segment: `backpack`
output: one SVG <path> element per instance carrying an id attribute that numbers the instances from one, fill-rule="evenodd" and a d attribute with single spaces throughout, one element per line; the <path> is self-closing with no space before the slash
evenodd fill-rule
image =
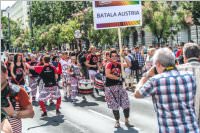
<path id="1" fill-rule="evenodd" d="M 78 61 L 81 65 L 82 66 L 83 66 L 85 61 L 86 61 L 86 58 L 83 53 L 82 53 L 78 55 Z"/>
<path id="2" fill-rule="evenodd" d="M 129 57 L 131 61 L 131 65 L 130 69 L 133 70 L 138 70 L 139 68 L 139 63 L 137 59 L 136 60 L 135 55 L 132 56 L 134 56 L 134 60 L 131 56 L 127 56 Z"/>

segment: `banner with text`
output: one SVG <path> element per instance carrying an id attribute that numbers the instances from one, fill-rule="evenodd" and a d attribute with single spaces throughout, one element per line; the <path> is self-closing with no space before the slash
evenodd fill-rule
<path id="1" fill-rule="evenodd" d="M 126 0 L 128 1 L 93 1 L 93 9 L 94 27 L 96 29 L 102 29 L 113 28 L 122 27 L 137 26 L 141 26 L 142 24 L 142 17 L 141 0 L 134 0 L 130 1 Z"/>

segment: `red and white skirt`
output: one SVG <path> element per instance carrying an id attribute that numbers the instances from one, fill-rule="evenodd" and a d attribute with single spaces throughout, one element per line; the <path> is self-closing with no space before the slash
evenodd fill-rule
<path id="1" fill-rule="evenodd" d="M 38 100 L 40 101 L 44 101 L 45 102 L 50 99 L 55 100 L 61 97 L 61 94 L 59 89 L 58 86 L 54 86 L 52 87 L 45 87 L 40 91 Z"/>

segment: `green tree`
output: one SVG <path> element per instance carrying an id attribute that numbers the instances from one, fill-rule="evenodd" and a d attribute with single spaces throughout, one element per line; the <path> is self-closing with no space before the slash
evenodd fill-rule
<path id="1" fill-rule="evenodd" d="M 178 6 L 173 6 L 171 2 L 144 2 L 143 5 L 143 21 L 144 25 L 148 26 L 149 28 L 156 38 L 158 43 L 160 44 L 162 40 L 162 42 L 167 42 L 168 38 L 171 36 L 172 39 L 182 27 L 186 25 L 185 18 L 191 13 L 184 9 L 182 4 L 178 4 Z M 175 29 L 172 28 L 176 27 L 175 28 Z"/>
<path id="2" fill-rule="evenodd" d="M 145 24 L 149 27 L 151 31 L 155 36 L 156 37 L 159 44 L 160 44 L 162 39 L 167 38 L 168 38 L 169 34 L 168 33 L 170 32 L 170 28 L 173 24 L 173 22 L 172 13 L 170 8 L 167 4 L 163 3 L 153 2 L 145 2 L 143 8 L 143 16 L 144 24 Z"/>
<path id="3" fill-rule="evenodd" d="M 9 35 L 9 28 L 8 19 L 7 17 L 3 17 L 1 18 L 2 28 L 2 32 L 4 37 L 4 41 L 5 40 L 7 45 L 10 45 L 14 44 L 15 41 L 20 35 L 23 31 L 20 26 L 20 22 L 17 22 L 10 19 L 9 22 L 10 20 L 10 38 Z"/>
<path id="4" fill-rule="evenodd" d="M 46 24 L 46 25 L 54 23 L 64 23 L 69 19 L 73 17 L 73 14 L 78 12 L 91 5 L 91 2 L 81 2 L 75 1 L 77 2 L 69 1 L 57 1 L 53 2 L 43 1 L 33 1 L 32 4 L 31 8 L 32 12 L 31 13 L 33 21 L 33 23 L 35 26 L 40 25 Z"/>
<path id="5" fill-rule="evenodd" d="M 98 30 L 94 30 L 94 28 L 91 28 L 90 32 L 89 33 L 89 38 L 94 45 L 96 46 L 101 45 L 101 46 L 108 45 L 113 46 L 117 40 L 117 29 L 108 29 Z"/>

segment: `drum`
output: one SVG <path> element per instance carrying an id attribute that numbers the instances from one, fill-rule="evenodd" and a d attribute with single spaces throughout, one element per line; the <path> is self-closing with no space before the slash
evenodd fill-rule
<path id="1" fill-rule="evenodd" d="M 79 81 L 78 86 L 78 90 L 79 94 L 84 94 L 85 95 L 94 93 L 93 92 L 94 84 L 91 80 L 85 79 L 83 79 Z"/>
<path id="2" fill-rule="evenodd" d="M 94 86 L 94 88 L 99 90 L 104 91 L 104 81 L 103 74 L 99 73 L 95 75 Z"/>

